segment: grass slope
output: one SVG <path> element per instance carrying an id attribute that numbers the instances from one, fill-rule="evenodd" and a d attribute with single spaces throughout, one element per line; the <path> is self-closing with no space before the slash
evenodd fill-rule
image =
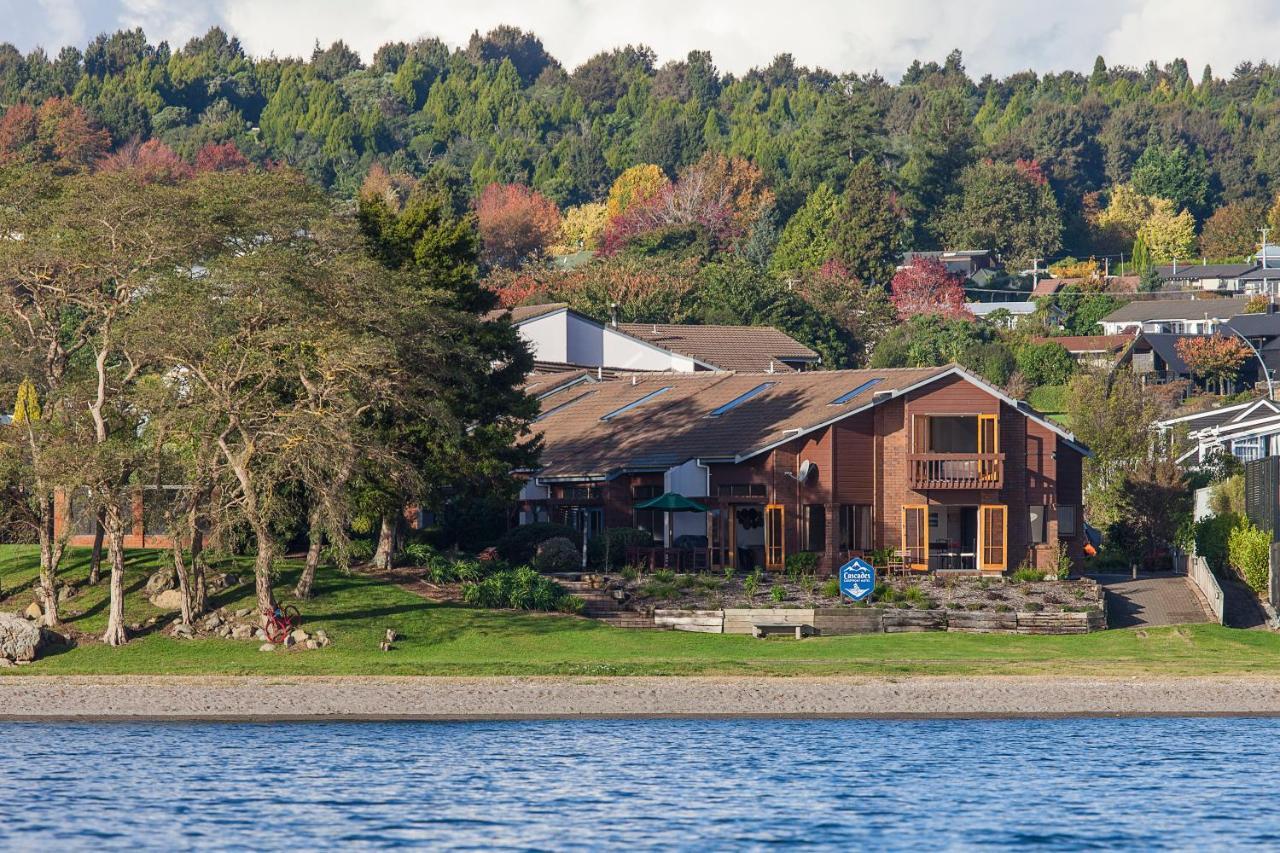
<path id="1" fill-rule="evenodd" d="M 28 666 L 0 671 L 7 674 L 350 675 L 839 675 L 1073 674 L 1082 675 L 1200 675 L 1229 673 L 1280 674 L 1280 636 L 1267 632 L 1234 631 L 1209 625 L 1140 630 L 1115 630 L 1084 636 L 1031 636 L 934 633 L 758 640 L 749 637 L 614 629 L 577 617 L 492 611 L 433 605 L 399 588 L 365 577 L 322 570 L 315 599 L 302 605 L 307 628 L 325 628 L 335 643 L 325 650 L 258 652 L 259 643 L 224 640 L 177 640 L 158 633 L 138 637 L 118 650 L 91 641 Z M 0 545 L 0 610 L 21 610 L 33 599 L 29 587 L 37 572 L 34 548 Z M 96 634 L 105 629 L 106 582 L 84 590 L 67 604 L 65 618 L 77 633 Z M 129 554 L 127 620 L 136 624 L 157 613 L 140 593 L 148 574 L 166 555 L 139 550 Z M 252 607 L 252 581 L 246 571 L 241 584 L 215 597 L 216 605 Z M 71 550 L 64 565 L 64 576 L 77 582 L 87 578 L 87 551 Z M 276 589 L 287 600 L 298 568 L 292 563 L 284 568 Z M 382 654 L 377 643 L 388 626 L 402 635 L 395 650 Z"/>

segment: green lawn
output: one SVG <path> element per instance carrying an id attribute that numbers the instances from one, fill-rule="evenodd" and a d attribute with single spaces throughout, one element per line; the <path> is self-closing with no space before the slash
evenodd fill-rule
<path id="1" fill-rule="evenodd" d="M 122 649 L 89 642 L 30 666 L 0 671 L 9 674 L 80 674 L 531 675 L 644 675 L 733 674 L 769 675 L 1048 674 L 1128 675 L 1146 673 L 1194 675 L 1228 673 L 1280 674 L 1280 636 L 1267 632 L 1242 632 L 1207 625 L 1143 630 L 1117 630 L 1076 637 L 948 634 L 942 633 L 757 640 L 748 637 L 614 629 L 575 617 L 488 611 L 429 604 L 398 587 L 322 569 L 317 598 L 302 607 L 308 628 L 324 627 L 335 643 L 325 650 L 258 652 L 259 643 L 224 640 L 183 641 L 156 634 L 136 638 Z M 36 575 L 34 548 L 0 545 L 0 609 L 21 610 L 33 599 L 28 585 Z M 69 601 L 63 618 L 80 633 L 98 633 L 105 627 L 106 580 Z M 129 554 L 127 621 L 135 624 L 158 612 L 140 595 L 141 586 L 161 554 L 139 550 Z M 252 579 L 246 574 L 243 583 L 214 598 L 217 605 L 252 607 Z M 73 549 L 64 565 L 64 575 L 77 581 L 87 577 L 87 552 Z M 377 644 L 388 626 L 403 637 L 392 652 L 382 653 Z M 290 565 L 279 580 L 278 595 L 287 600 L 297 568 Z"/>

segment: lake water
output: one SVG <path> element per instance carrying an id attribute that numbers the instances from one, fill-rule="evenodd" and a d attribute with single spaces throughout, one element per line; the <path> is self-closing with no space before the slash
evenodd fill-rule
<path id="1" fill-rule="evenodd" d="M 477 849 L 748 849 L 781 846 L 820 848 L 1231 848 L 1280 846 L 1280 772 L 1274 759 L 1280 719 L 1063 719 L 967 721 L 698 720 L 454 723 L 212 724 L 0 724 L 0 848 L 48 850 L 134 848 L 340 849 L 394 846 Z"/>

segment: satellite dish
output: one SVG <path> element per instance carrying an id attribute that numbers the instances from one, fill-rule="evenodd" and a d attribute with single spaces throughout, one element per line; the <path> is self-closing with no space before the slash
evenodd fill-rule
<path id="1" fill-rule="evenodd" d="M 808 481 L 816 469 L 816 465 L 811 461 L 806 459 L 801 462 L 798 470 L 797 479 L 800 483 L 804 483 Z"/>

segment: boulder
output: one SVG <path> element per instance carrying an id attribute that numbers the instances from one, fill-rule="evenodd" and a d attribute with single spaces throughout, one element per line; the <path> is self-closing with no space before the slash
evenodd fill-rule
<path id="1" fill-rule="evenodd" d="M 23 615 L 28 619 L 33 620 L 40 620 L 43 616 L 43 610 L 38 602 L 32 602 L 25 610 Z"/>
<path id="2" fill-rule="evenodd" d="M 248 608 L 243 608 L 235 611 L 235 618 L 242 619 L 251 615 L 252 614 L 252 610 Z"/>
<path id="3" fill-rule="evenodd" d="M 296 641 L 292 635 L 289 635 L 284 638 L 282 645 L 287 648 L 295 645 Z"/>
<path id="4" fill-rule="evenodd" d="M 177 611 L 181 610 L 183 599 L 181 592 L 175 589 L 168 589 L 150 597 L 152 605 L 163 610 L 170 611 Z"/>
<path id="5" fill-rule="evenodd" d="M 292 640 L 296 643 L 304 643 L 310 639 L 310 635 L 304 630 L 299 628 L 292 631 L 291 636 Z"/>
<path id="6" fill-rule="evenodd" d="M 174 589 L 176 585 L 176 578 L 173 569 L 158 571 L 149 577 L 145 588 L 146 594 L 150 597 L 156 596 L 166 591 Z"/>
<path id="7" fill-rule="evenodd" d="M 194 629 L 190 624 L 184 623 L 178 623 L 173 627 L 172 632 L 173 636 L 178 638 L 189 639 L 194 638 Z"/>
<path id="8" fill-rule="evenodd" d="M 249 625 L 236 625 L 230 627 L 230 635 L 232 639 L 239 640 L 247 640 L 252 638 L 254 634 L 254 629 Z"/>
<path id="9" fill-rule="evenodd" d="M 273 643 L 268 642 L 262 644 L 259 648 L 259 652 L 273 652 L 276 647 Z"/>
<path id="10" fill-rule="evenodd" d="M 322 648 L 329 646 L 331 641 L 324 630 L 316 630 L 314 637 L 315 642 Z"/>
<path id="11" fill-rule="evenodd" d="M 266 640 L 266 635 L 265 631 L 261 628 L 257 628 L 254 632 L 253 636 L 255 639 L 259 639 Z"/>
<path id="12" fill-rule="evenodd" d="M 222 617 L 217 613 L 213 613 L 206 618 L 204 627 L 208 630 L 213 630 L 219 628 L 223 623 Z"/>
<path id="13" fill-rule="evenodd" d="M 40 627 L 34 625 L 18 614 L 12 613 L 0 613 L 0 658 L 14 662 L 27 662 L 35 660 L 45 641 L 45 636 Z"/>
<path id="14" fill-rule="evenodd" d="M 309 650 L 315 650 L 319 648 L 319 645 L 316 640 L 312 639 L 307 639 L 304 643 L 305 647 Z"/>
<path id="15" fill-rule="evenodd" d="M 14 662 L 11 661 L 6 658 L 0 658 L 0 668 L 10 668 L 15 666 Z"/>
<path id="16" fill-rule="evenodd" d="M 57 599 L 60 604 L 63 604 L 75 596 L 77 590 L 74 586 L 64 585 L 58 591 Z"/>

